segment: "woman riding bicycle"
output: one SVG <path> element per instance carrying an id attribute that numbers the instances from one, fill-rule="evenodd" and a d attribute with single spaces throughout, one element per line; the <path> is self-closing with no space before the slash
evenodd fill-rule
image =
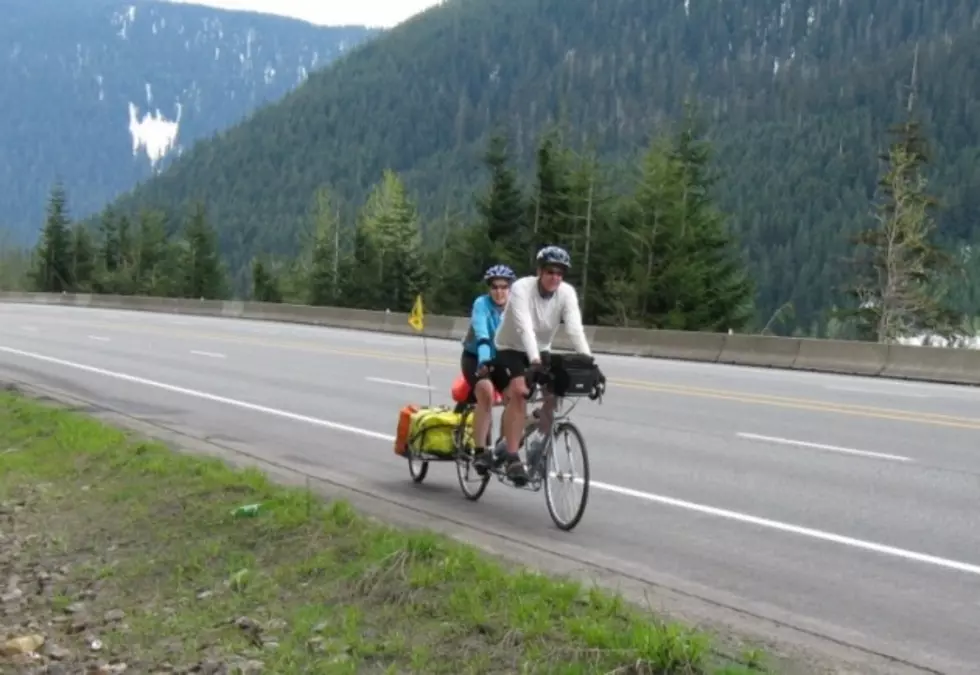
<path id="1" fill-rule="evenodd" d="M 461 361 L 462 374 L 476 402 L 474 414 L 474 426 L 475 456 L 479 456 L 487 450 L 485 446 L 492 420 L 492 408 L 495 390 L 489 376 L 489 367 L 496 355 L 494 340 L 509 294 L 511 284 L 517 276 L 508 266 L 499 264 L 490 267 L 485 273 L 483 281 L 489 285 L 489 293 L 479 295 L 472 305 L 470 325 L 463 342 Z"/>

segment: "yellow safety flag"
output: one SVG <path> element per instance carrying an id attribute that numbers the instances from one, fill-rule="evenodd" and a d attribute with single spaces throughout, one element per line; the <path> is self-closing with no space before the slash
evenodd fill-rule
<path id="1" fill-rule="evenodd" d="M 422 332 L 424 328 L 422 296 L 419 294 L 416 299 L 409 317 L 408 322 L 415 330 Z"/>

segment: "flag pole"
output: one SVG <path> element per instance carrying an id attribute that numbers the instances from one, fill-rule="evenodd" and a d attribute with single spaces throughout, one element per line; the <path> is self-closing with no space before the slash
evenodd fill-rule
<path id="1" fill-rule="evenodd" d="M 430 369 L 429 359 L 427 347 L 427 339 L 423 332 L 422 339 L 426 372 L 426 380 L 428 396 L 428 406 L 432 408 L 432 391 Z"/>
<path id="2" fill-rule="evenodd" d="M 427 340 L 424 331 L 424 312 L 422 299 L 422 295 L 420 292 L 417 297 L 408 321 L 413 328 L 421 333 L 423 348 L 426 373 L 426 381 L 428 396 L 428 404 L 431 409 L 432 406 L 432 397 L 431 374 L 427 345 Z"/>

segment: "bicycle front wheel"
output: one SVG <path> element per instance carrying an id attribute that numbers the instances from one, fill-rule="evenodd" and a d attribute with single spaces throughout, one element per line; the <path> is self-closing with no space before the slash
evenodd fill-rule
<path id="1" fill-rule="evenodd" d="M 579 523 L 584 514 L 588 502 L 590 482 L 590 468 L 586 443 L 580 431 L 573 423 L 565 421 L 557 424 L 545 461 L 545 497 L 550 516 L 558 528 L 564 531 L 570 531 Z M 578 451 L 579 458 L 574 458 L 576 447 Z"/>

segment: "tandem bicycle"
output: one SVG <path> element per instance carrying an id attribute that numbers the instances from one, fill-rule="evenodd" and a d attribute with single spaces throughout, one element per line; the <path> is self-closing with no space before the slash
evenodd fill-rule
<path id="1" fill-rule="evenodd" d="M 493 476 L 509 487 L 537 492 L 544 488 L 546 504 L 552 520 L 559 529 L 570 532 L 581 521 L 589 499 L 590 469 L 586 441 L 578 426 L 568 417 L 582 397 L 601 402 L 605 392 L 606 383 L 591 357 L 580 354 L 553 354 L 546 370 L 527 373 L 529 407 L 519 447 L 528 474 L 526 483 L 517 486 L 504 472 L 499 448 L 503 447 L 503 435 L 498 433 L 497 444 L 492 444 L 493 424 L 484 445 L 494 456 L 495 460 L 489 472 L 480 475 L 472 465 L 475 446 L 472 439 L 472 417 L 475 411 L 475 400 L 471 392 L 467 399 L 457 402 L 452 412 L 457 421 L 451 430 L 451 449 L 447 452 L 422 452 L 408 443 L 405 452 L 411 477 L 416 484 L 423 482 L 428 472 L 429 462 L 455 462 L 461 492 L 468 500 L 476 501 L 481 498 Z M 542 434 L 540 417 L 542 408 L 548 396 L 556 397 L 551 427 L 543 432 L 545 443 L 537 457 L 527 457 L 527 441 L 536 432 Z M 560 500 L 557 493 L 566 488 L 572 491 L 581 484 L 581 495 L 575 505 L 567 500 Z M 581 458 L 577 463 L 573 460 L 572 445 L 580 448 Z M 566 515 L 560 513 L 560 502 L 569 504 L 571 512 Z M 564 452 L 557 451 L 555 442 L 564 439 Z M 567 459 L 569 466 L 563 469 L 557 466 L 562 459 Z M 502 407 L 504 402 L 497 400 L 493 407 Z"/>

